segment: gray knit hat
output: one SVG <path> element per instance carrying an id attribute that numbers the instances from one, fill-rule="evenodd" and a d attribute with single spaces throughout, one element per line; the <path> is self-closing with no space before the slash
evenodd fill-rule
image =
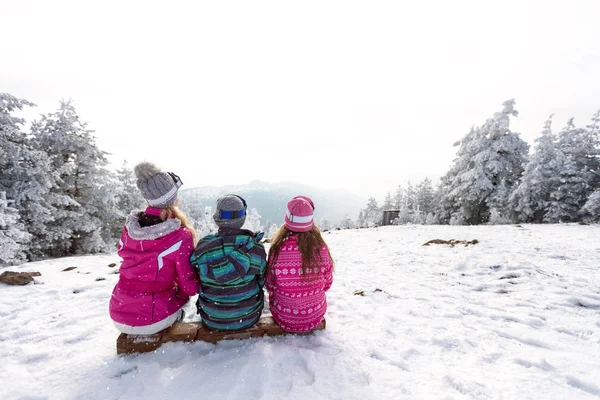
<path id="1" fill-rule="evenodd" d="M 219 228 L 241 229 L 244 224 L 246 217 L 246 203 L 244 199 L 236 195 L 231 194 L 223 196 L 217 200 L 217 207 L 216 211 L 213 215 L 213 219 Z"/>
<path id="2" fill-rule="evenodd" d="M 136 185 L 150 206 L 158 208 L 165 208 L 173 205 L 177 198 L 178 190 L 182 183 L 178 176 L 172 173 L 162 171 L 154 164 L 147 162 L 142 162 L 135 166 L 134 170 L 137 180 Z"/>

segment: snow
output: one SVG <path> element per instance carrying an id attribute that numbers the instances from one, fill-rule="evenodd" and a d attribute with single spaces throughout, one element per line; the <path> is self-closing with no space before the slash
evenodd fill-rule
<path id="1" fill-rule="evenodd" d="M 106 315 L 110 293 L 119 276 L 107 264 L 119 261 L 116 255 L 73 257 L 21 265 L 10 270 L 42 272 L 37 284 L 20 287 L 0 286 L 0 360 L 0 399 L 297 399 L 597 399 L 600 395 L 600 255 L 600 225 L 542 225 L 457 227 L 453 226 L 400 226 L 331 232 L 325 235 L 337 264 L 333 288 L 328 294 L 327 330 L 308 336 L 290 336 L 222 342 L 216 345 L 201 343 L 164 345 L 156 353 L 128 356 L 115 355 L 117 332 Z M 440 245 L 422 246 L 427 240 L 434 239 L 478 239 L 480 243 L 469 247 Z M 70 265 L 79 267 L 73 271 L 61 272 Z M 352 294 L 359 289 L 364 296 Z"/>

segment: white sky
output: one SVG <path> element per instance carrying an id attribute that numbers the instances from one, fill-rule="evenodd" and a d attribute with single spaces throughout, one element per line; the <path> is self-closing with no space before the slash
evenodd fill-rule
<path id="1" fill-rule="evenodd" d="M 186 186 L 240 184 L 259 179 L 273 182 L 287 180 L 327 187 L 344 187 L 360 194 L 381 197 L 408 179 L 437 178 L 447 171 L 456 151 L 451 144 L 501 108 L 502 101 L 515 97 L 520 114 L 512 126 L 531 144 L 549 114 L 554 113 L 556 131 L 572 116 L 583 126 L 600 105 L 600 1 L 501 0 L 447 1 L 210 1 L 162 1 L 0 0 L 0 89 L 38 104 L 34 114 L 53 111 L 61 98 L 72 98 L 81 116 L 96 131 L 99 147 L 111 153 L 112 162 L 151 160 L 181 176 Z"/>

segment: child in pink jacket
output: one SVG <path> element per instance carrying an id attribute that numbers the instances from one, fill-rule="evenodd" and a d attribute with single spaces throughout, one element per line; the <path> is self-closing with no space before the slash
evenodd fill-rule
<path id="1" fill-rule="evenodd" d="M 183 307 L 190 297 L 198 293 L 199 281 L 196 270 L 192 266 L 189 260 L 195 245 L 195 233 L 184 216 L 176 206 L 178 190 L 182 183 L 178 176 L 172 173 L 162 172 L 151 163 L 141 163 L 135 167 L 137 185 L 149 205 L 144 211 L 134 211 L 128 216 L 118 248 L 118 254 L 123 258 L 119 280 L 113 291 L 109 307 L 110 315 L 117 329 L 126 334 L 153 334 L 165 329 L 183 318 Z"/>
<path id="2" fill-rule="evenodd" d="M 266 287 L 269 292 L 270 309 L 274 319 L 286 332 L 309 332 L 319 325 L 325 314 L 327 307 L 325 292 L 330 289 L 332 282 L 333 262 L 328 248 L 313 220 L 314 204 L 310 198 L 302 196 L 298 196 L 289 201 L 287 205 L 288 211 L 285 217 L 285 223 L 276 234 L 270 247 L 267 269 Z"/>

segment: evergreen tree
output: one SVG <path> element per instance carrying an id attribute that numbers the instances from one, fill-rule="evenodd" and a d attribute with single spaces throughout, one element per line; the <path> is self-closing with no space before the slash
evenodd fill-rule
<path id="1" fill-rule="evenodd" d="M 6 193 L 2 191 L 0 193 L 0 266 L 14 265 L 25 261 L 25 245 L 29 242 L 30 234 L 26 233 L 24 227 L 20 222 L 20 218 L 17 210 L 10 206 L 6 198 Z"/>
<path id="2" fill-rule="evenodd" d="M 187 218 L 196 232 L 198 237 L 201 238 L 209 234 L 217 232 L 218 228 L 215 223 L 212 214 L 212 208 L 203 206 L 197 192 L 192 192 L 194 193 L 193 197 L 183 194 L 179 198 L 179 204 L 178 206 Z"/>
<path id="3" fill-rule="evenodd" d="M 364 226 L 368 227 L 372 227 L 381 225 L 382 215 L 381 210 L 379 207 L 375 198 L 372 197 L 368 199 L 367 205 L 363 213 L 363 218 Z"/>
<path id="4" fill-rule="evenodd" d="M 456 222 L 463 224 L 476 224 L 488 222 L 493 210 L 497 215 L 506 216 L 509 212 L 508 197 L 518 183 L 518 179 L 522 174 L 528 146 L 520 137 L 509 129 L 510 116 L 515 116 L 519 114 L 514 108 L 515 100 L 510 100 L 503 103 L 503 110 L 489 119 L 480 128 L 474 128 L 460 141 L 456 145 L 460 146 L 455 162 L 448 175 L 451 180 L 448 200 L 456 210 L 452 214 Z"/>
<path id="5" fill-rule="evenodd" d="M 595 190 L 600 188 L 600 108 L 592 117 L 592 121 L 590 125 L 587 126 L 588 134 L 592 148 L 589 155 L 589 159 L 587 160 L 590 169 L 593 173 L 590 186 Z"/>
<path id="6" fill-rule="evenodd" d="M 361 228 L 366 226 L 365 219 L 365 215 L 363 210 L 361 207 L 357 221 L 357 225 L 360 229 Z"/>
<path id="7" fill-rule="evenodd" d="M 450 170 L 441 178 L 435 193 L 434 222 L 445 225 L 449 224 L 452 214 L 456 212 L 458 208 L 454 198 L 450 195 L 451 183 L 455 177 L 451 175 L 452 170 Z"/>
<path id="8" fill-rule="evenodd" d="M 343 229 L 349 229 L 353 227 L 354 225 L 353 221 L 350 218 L 347 214 L 340 220 L 339 225 L 339 227 Z"/>
<path id="9" fill-rule="evenodd" d="M 557 173 L 552 179 L 550 184 L 551 188 L 550 197 L 544 218 L 544 222 L 556 223 L 559 222 L 573 222 L 579 220 L 579 214 L 587 199 L 590 189 L 590 183 L 593 175 L 586 166 L 577 162 L 577 155 L 575 150 L 581 145 L 577 142 L 585 136 L 583 130 L 575 127 L 571 118 L 564 129 L 560 132 L 554 162 L 557 166 Z"/>
<path id="10" fill-rule="evenodd" d="M 398 185 L 395 195 L 393 199 L 394 205 L 395 210 L 399 210 L 404 203 L 405 205 L 404 196 L 404 190 L 403 190 L 401 185 Z"/>
<path id="11" fill-rule="evenodd" d="M 599 183 L 600 179 L 599 171 L 600 167 L 600 109 L 592 118 L 592 123 L 585 128 L 576 128 L 572 118 L 568 121 L 567 125 L 559 134 L 559 145 L 566 155 L 570 157 L 574 164 L 576 169 L 580 172 L 580 177 L 585 181 L 588 186 L 586 192 L 579 195 L 586 199 Z"/>
<path id="12" fill-rule="evenodd" d="M 23 248 L 30 260 L 40 258 L 40 244 L 37 238 L 45 229 L 45 224 L 52 219 L 52 209 L 46 201 L 46 195 L 52 184 L 51 172 L 46 154 L 35 149 L 35 144 L 31 137 L 22 132 L 21 128 L 25 122 L 22 118 L 15 117 L 12 113 L 27 106 L 34 106 L 34 104 L 6 93 L 0 93 L 0 192 L 4 192 L 6 210 L 11 209 L 11 219 L 15 217 L 12 210 L 16 210 L 17 223 L 10 230 L 21 229 L 30 235 L 17 235 L 13 232 L 10 236 L 15 237 L 30 238 L 32 233 L 35 239 Z"/>
<path id="13" fill-rule="evenodd" d="M 115 200 L 115 206 L 116 208 L 113 220 L 112 237 L 120 237 L 127 215 L 133 211 L 143 209 L 145 204 L 145 200 L 137 187 L 135 180 L 135 176 L 132 169 L 128 165 L 126 159 L 119 170 L 117 170 L 115 174 L 116 193 Z"/>
<path id="14" fill-rule="evenodd" d="M 104 167 L 107 165 L 106 154 L 98 149 L 91 130 L 87 129 L 87 124 L 81 122 L 78 115 L 71 103 L 62 101 L 58 111 L 47 115 L 33 125 L 32 131 L 40 146 L 49 156 L 50 164 L 55 175 L 55 182 L 48 196 L 54 206 L 52 222 L 47 225 L 44 241 L 49 253 L 54 256 L 60 256 L 79 253 L 90 253 L 109 250 L 112 246 L 105 239 L 111 237 L 114 227 L 111 222 L 115 213 L 116 198 L 111 175 Z"/>
<path id="15" fill-rule="evenodd" d="M 268 228 L 265 237 L 271 239 L 272 239 L 279 229 L 280 227 L 277 225 L 273 223 L 271 223 Z"/>
<path id="16" fill-rule="evenodd" d="M 318 225 L 321 231 L 327 231 L 331 229 L 331 224 L 327 218 L 328 217 L 323 217 Z"/>
<path id="17" fill-rule="evenodd" d="M 264 227 L 261 224 L 261 220 L 262 216 L 258 212 L 256 208 L 252 208 L 250 213 L 247 214 L 243 229 L 247 229 L 256 232 L 260 232 L 264 231 Z"/>
<path id="18" fill-rule="evenodd" d="M 595 190 L 589 197 L 582 210 L 582 214 L 583 214 L 586 220 L 592 221 L 596 221 L 596 222 L 600 221 L 600 189 Z"/>
<path id="19" fill-rule="evenodd" d="M 416 198 L 416 194 L 414 189 L 410 181 L 408 181 L 407 186 L 407 188 L 405 192 L 405 199 L 404 197 L 405 204 L 404 204 L 409 211 L 411 211 L 415 209 Z"/>
<path id="20" fill-rule="evenodd" d="M 389 210 L 394 209 L 394 203 L 391 196 L 390 192 L 388 192 L 385 198 L 383 206 L 383 210 Z"/>
<path id="21" fill-rule="evenodd" d="M 116 171 L 116 178 L 121 187 L 117 197 L 117 208 L 125 217 L 130 211 L 134 210 L 143 209 L 146 202 L 138 188 L 137 188 L 135 176 L 132 169 L 128 165 L 127 161 L 125 160 L 121 168 Z"/>
<path id="22" fill-rule="evenodd" d="M 432 212 L 435 206 L 434 191 L 431 180 L 426 177 L 422 182 L 418 184 L 416 188 L 415 199 L 416 208 L 425 215 L 426 215 Z"/>
<path id="23" fill-rule="evenodd" d="M 565 157 L 557 147 L 556 138 L 551 129 L 552 114 L 544 124 L 541 136 L 535 140 L 535 150 L 525 168 L 521 181 L 510 197 L 510 201 L 513 206 L 516 219 L 522 222 L 531 222 L 542 223 L 551 200 L 550 194 L 557 189 L 557 184 L 561 183 L 557 179 L 564 167 Z"/>

